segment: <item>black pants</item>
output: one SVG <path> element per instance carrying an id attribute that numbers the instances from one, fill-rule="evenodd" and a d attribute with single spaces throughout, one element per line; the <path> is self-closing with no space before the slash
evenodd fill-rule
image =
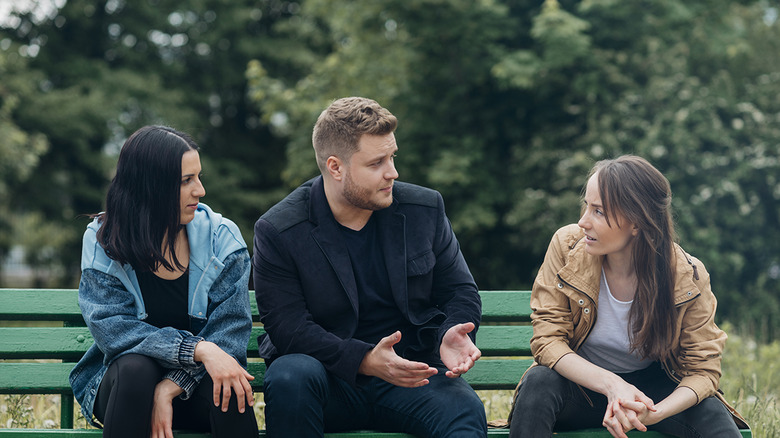
<path id="1" fill-rule="evenodd" d="M 548 367 L 536 366 L 526 374 L 518 392 L 513 409 L 510 431 L 510 438 L 531 438 L 550 437 L 554 431 L 601 427 L 607 404 L 606 396 L 578 386 Z M 676 437 L 693 438 L 719 437 L 717 438 L 742 437 L 728 409 L 715 397 L 709 397 L 692 407 L 680 413 L 667 418 L 652 426 L 648 426 L 648 430 L 659 431 Z M 636 387 L 655 402 L 659 402 L 673 392 L 677 385 L 669 379 L 658 363 L 654 363 L 646 369 L 626 374 L 619 374 L 622 379 Z"/>
<path id="2" fill-rule="evenodd" d="M 136 354 L 128 354 L 117 359 L 109 368 L 101 383 L 95 403 L 94 413 L 104 426 L 103 436 L 108 438 L 127 437 L 135 438 L 149 437 L 151 430 L 151 419 L 155 386 L 161 381 L 166 370 L 155 361 L 147 356 Z M 173 400 L 173 429 L 203 432 L 211 432 L 214 437 L 257 437 L 258 431 L 253 409 L 247 405 L 244 413 L 239 413 L 235 393 L 231 397 L 228 412 L 222 412 L 220 407 L 213 405 L 213 383 L 210 377 L 206 374 L 189 400 L 182 400 L 178 397 Z"/>

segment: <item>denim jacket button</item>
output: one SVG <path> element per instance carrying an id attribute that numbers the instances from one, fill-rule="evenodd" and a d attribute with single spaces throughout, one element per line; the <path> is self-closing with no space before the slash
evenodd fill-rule
<path id="1" fill-rule="evenodd" d="M 585 308 L 583 311 L 583 313 L 588 314 L 589 314 L 590 310 L 589 308 Z"/>
<path id="2" fill-rule="evenodd" d="M 560 289 L 564 288 L 563 287 L 563 284 L 561 283 L 557 283 L 557 287 Z"/>
<path id="3" fill-rule="evenodd" d="M 584 303 L 584 300 L 583 299 L 579 299 L 581 300 L 578 300 L 578 303 L 581 307 Z"/>

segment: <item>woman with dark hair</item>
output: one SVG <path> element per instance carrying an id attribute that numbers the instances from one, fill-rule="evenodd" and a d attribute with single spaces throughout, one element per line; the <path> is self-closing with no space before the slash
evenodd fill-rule
<path id="1" fill-rule="evenodd" d="M 164 126 L 147 126 L 133 133 L 121 149 L 115 176 L 107 193 L 105 212 L 96 215 L 84 234 L 78 304 L 95 342 L 70 374 L 70 381 L 85 418 L 104 429 L 103 437 L 172 437 L 172 428 L 210 432 L 219 437 L 257 437 L 250 375 L 246 370 L 246 350 L 252 326 L 248 292 L 249 258 L 245 243 L 236 225 L 198 201 L 205 194 L 197 145 L 189 135 Z"/>
<path id="2" fill-rule="evenodd" d="M 533 331 L 531 347 L 536 362 L 521 379 L 510 416 L 510 437 L 550 437 L 554 431 L 605 426 L 614 437 L 624 437 L 629 429 L 661 431 L 677 437 L 740 437 L 737 425 L 745 427 L 744 420 L 725 402 L 718 390 L 721 356 L 727 335 L 714 324 L 716 300 L 711 290 L 709 276 L 701 262 L 684 252 L 676 243 L 671 211 L 671 191 L 667 179 L 647 161 L 634 155 L 596 162 L 585 187 L 580 221 L 556 231 L 533 286 L 531 299 Z"/>

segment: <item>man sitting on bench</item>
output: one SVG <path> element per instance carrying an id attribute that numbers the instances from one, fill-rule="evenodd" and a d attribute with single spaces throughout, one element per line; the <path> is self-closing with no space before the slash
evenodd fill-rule
<path id="1" fill-rule="evenodd" d="M 373 100 L 355 97 L 339 99 L 322 112 L 314 128 L 313 143 L 321 176 L 302 185 L 266 213 L 255 224 L 253 271 L 258 309 L 267 334 L 259 338 L 259 352 L 269 365 L 264 382 L 267 437 L 320 437 L 326 432 L 367 429 L 408 433 L 423 437 L 478 437 L 487 435 L 484 407 L 474 390 L 459 376 L 469 370 L 481 354 L 473 342 L 482 313 L 478 292 L 445 213 L 441 195 L 434 190 L 395 181 L 398 176 L 394 163 L 396 117 Z"/>

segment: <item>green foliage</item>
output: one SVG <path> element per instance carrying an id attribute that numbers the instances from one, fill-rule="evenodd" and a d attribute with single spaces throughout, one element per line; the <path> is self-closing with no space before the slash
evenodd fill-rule
<path id="1" fill-rule="evenodd" d="M 27 75 L 24 60 L 18 58 L 5 56 L 4 52 L 0 51 L 0 75 L 3 79 L 0 85 L 0 143 L 0 199 L 6 200 L 11 197 L 13 188 L 29 179 L 34 170 L 39 163 L 40 156 L 45 153 L 49 146 L 46 138 L 39 133 L 26 131 L 20 128 L 13 119 L 13 115 L 22 100 L 28 97 L 34 91 L 34 82 Z M 12 221 L 14 216 L 10 203 L 6 202 L 0 202 L 0 255 L 9 249 L 12 244 Z"/>
<path id="2" fill-rule="evenodd" d="M 237 222 L 250 242 L 253 220 L 279 197 L 279 169 L 284 151 L 259 120 L 253 107 L 246 101 L 244 71 L 249 60 L 274 50 L 273 41 L 259 38 L 276 19 L 288 13 L 289 4 L 270 1 L 259 3 L 252 1 L 110 1 L 70 0 L 46 15 L 37 13 L 43 4 L 15 11 L 9 27 L 0 28 L 0 38 L 3 57 L 26 66 L 20 77 L 28 83 L 29 92 L 19 98 L 10 117 L 19 130 L 45 140 L 49 146 L 33 170 L 37 178 L 18 182 L 8 190 L 15 215 L 33 211 L 62 228 L 66 237 L 54 251 L 65 275 L 60 283 L 73 287 L 78 273 L 79 239 L 87 222 L 82 215 L 100 212 L 120 145 L 131 132 L 144 124 L 166 124 L 191 133 L 201 145 L 208 197 L 203 200 Z M 8 229 L 1 232 L 6 241 L 14 240 Z"/>
<path id="3" fill-rule="evenodd" d="M 580 188 L 593 161 L 626 153 L 645 155 L 667 175 L 675 193 L 674 205 L 682 246 L 709 266 L 723 319 L 752 318 L 769 338 L 780 324 L 774 316 L 780 305 L 776 279 L 780 274 L 778 227 L 778 119 L 778 24 L 771 19 L 774 10 L 761 2 L 622 2 L 603 0 L 579 2 L 546 0 L 540 7 L 521 2 L 404 1 L 344 2 L 333 8 L 331 2 L 307 0 L 289 22 L 280 21 L 275 28 L 303 42 L 297 53 L 274 67 L 254 61 L 247 70 L 250 94 L 278 135 L 288 138 L 287 165 L 282 175 L 289 188 L 316 173 L 309 137 L 316 115 L 334 98 L 358 93 L 376 99 L 399 117 L 397 166 L 402 179 L 434 187 L 444 194 L 449 214 L 479 285 L 483 288 L 529 287 L 554 229 L 577 220 Z"/>
<path id="4" fill-rule="evenodd" d="M 722 328 L 730 334 L 723 357 L 721 387 L 728 401 L 747 419 L 755 437 L 767 437 L 780 435 L 780 406 L 778 402 L 780 395 L 780 341 L 765 344 L 756 342 L 753 336 L 742 332 L 750 333 L 746 326 L 738 330 L 731 324 L 724 324 Z"/>
<path id="5" fill-rule="evenodd" d="M 87 221 L 78 215 L 100 211 L 119 147 L 129 133 L 145 123 L 165 123 L 192 133 L 201 145 L 207 195 L 204 201 L 237 222 L 250 242 L 254 220 L 298 184 L 318 173 L 310 143 L 311 129 L 320 111 L 336 98 L 355 94 L 374 98 L 399 117 L 397 165 L 402 179 L 441 190 L 465 255 L 481 288 L 529 288 L 551 237 L 556 228 L 578 220 L 580 187 L 595 160 L 631 152 L 647 157 L 668 176 L 675 194 L 674 205 L 681 244 L 709 268 L 722 319 L 750 321 L 756 333 L 768 339 L 778 336 L 780 301 L 779 171 L 780 161 L 780 27 L 777 8 L 766 1 L 690 1 L 544 0 L 379 0 L 373 1 L 285 0 L 169 0 L 113 1 L 70 0 L 47 15 L 18 10 L 0 31 L 0 130 L 8 140 L 0 143 L 4 159 L 0 164 L 0 194 L 8 198 L 0 207 L 0 250 L 20 241 L 22 233 L 12 233 L 11 216 L 38 217 L 42 227 L 61 227 L 63 238 L 52 239 L 54 257 L 46 263 L 63 266 L 70 287 L 78 274 L 79 237 Z"/>

